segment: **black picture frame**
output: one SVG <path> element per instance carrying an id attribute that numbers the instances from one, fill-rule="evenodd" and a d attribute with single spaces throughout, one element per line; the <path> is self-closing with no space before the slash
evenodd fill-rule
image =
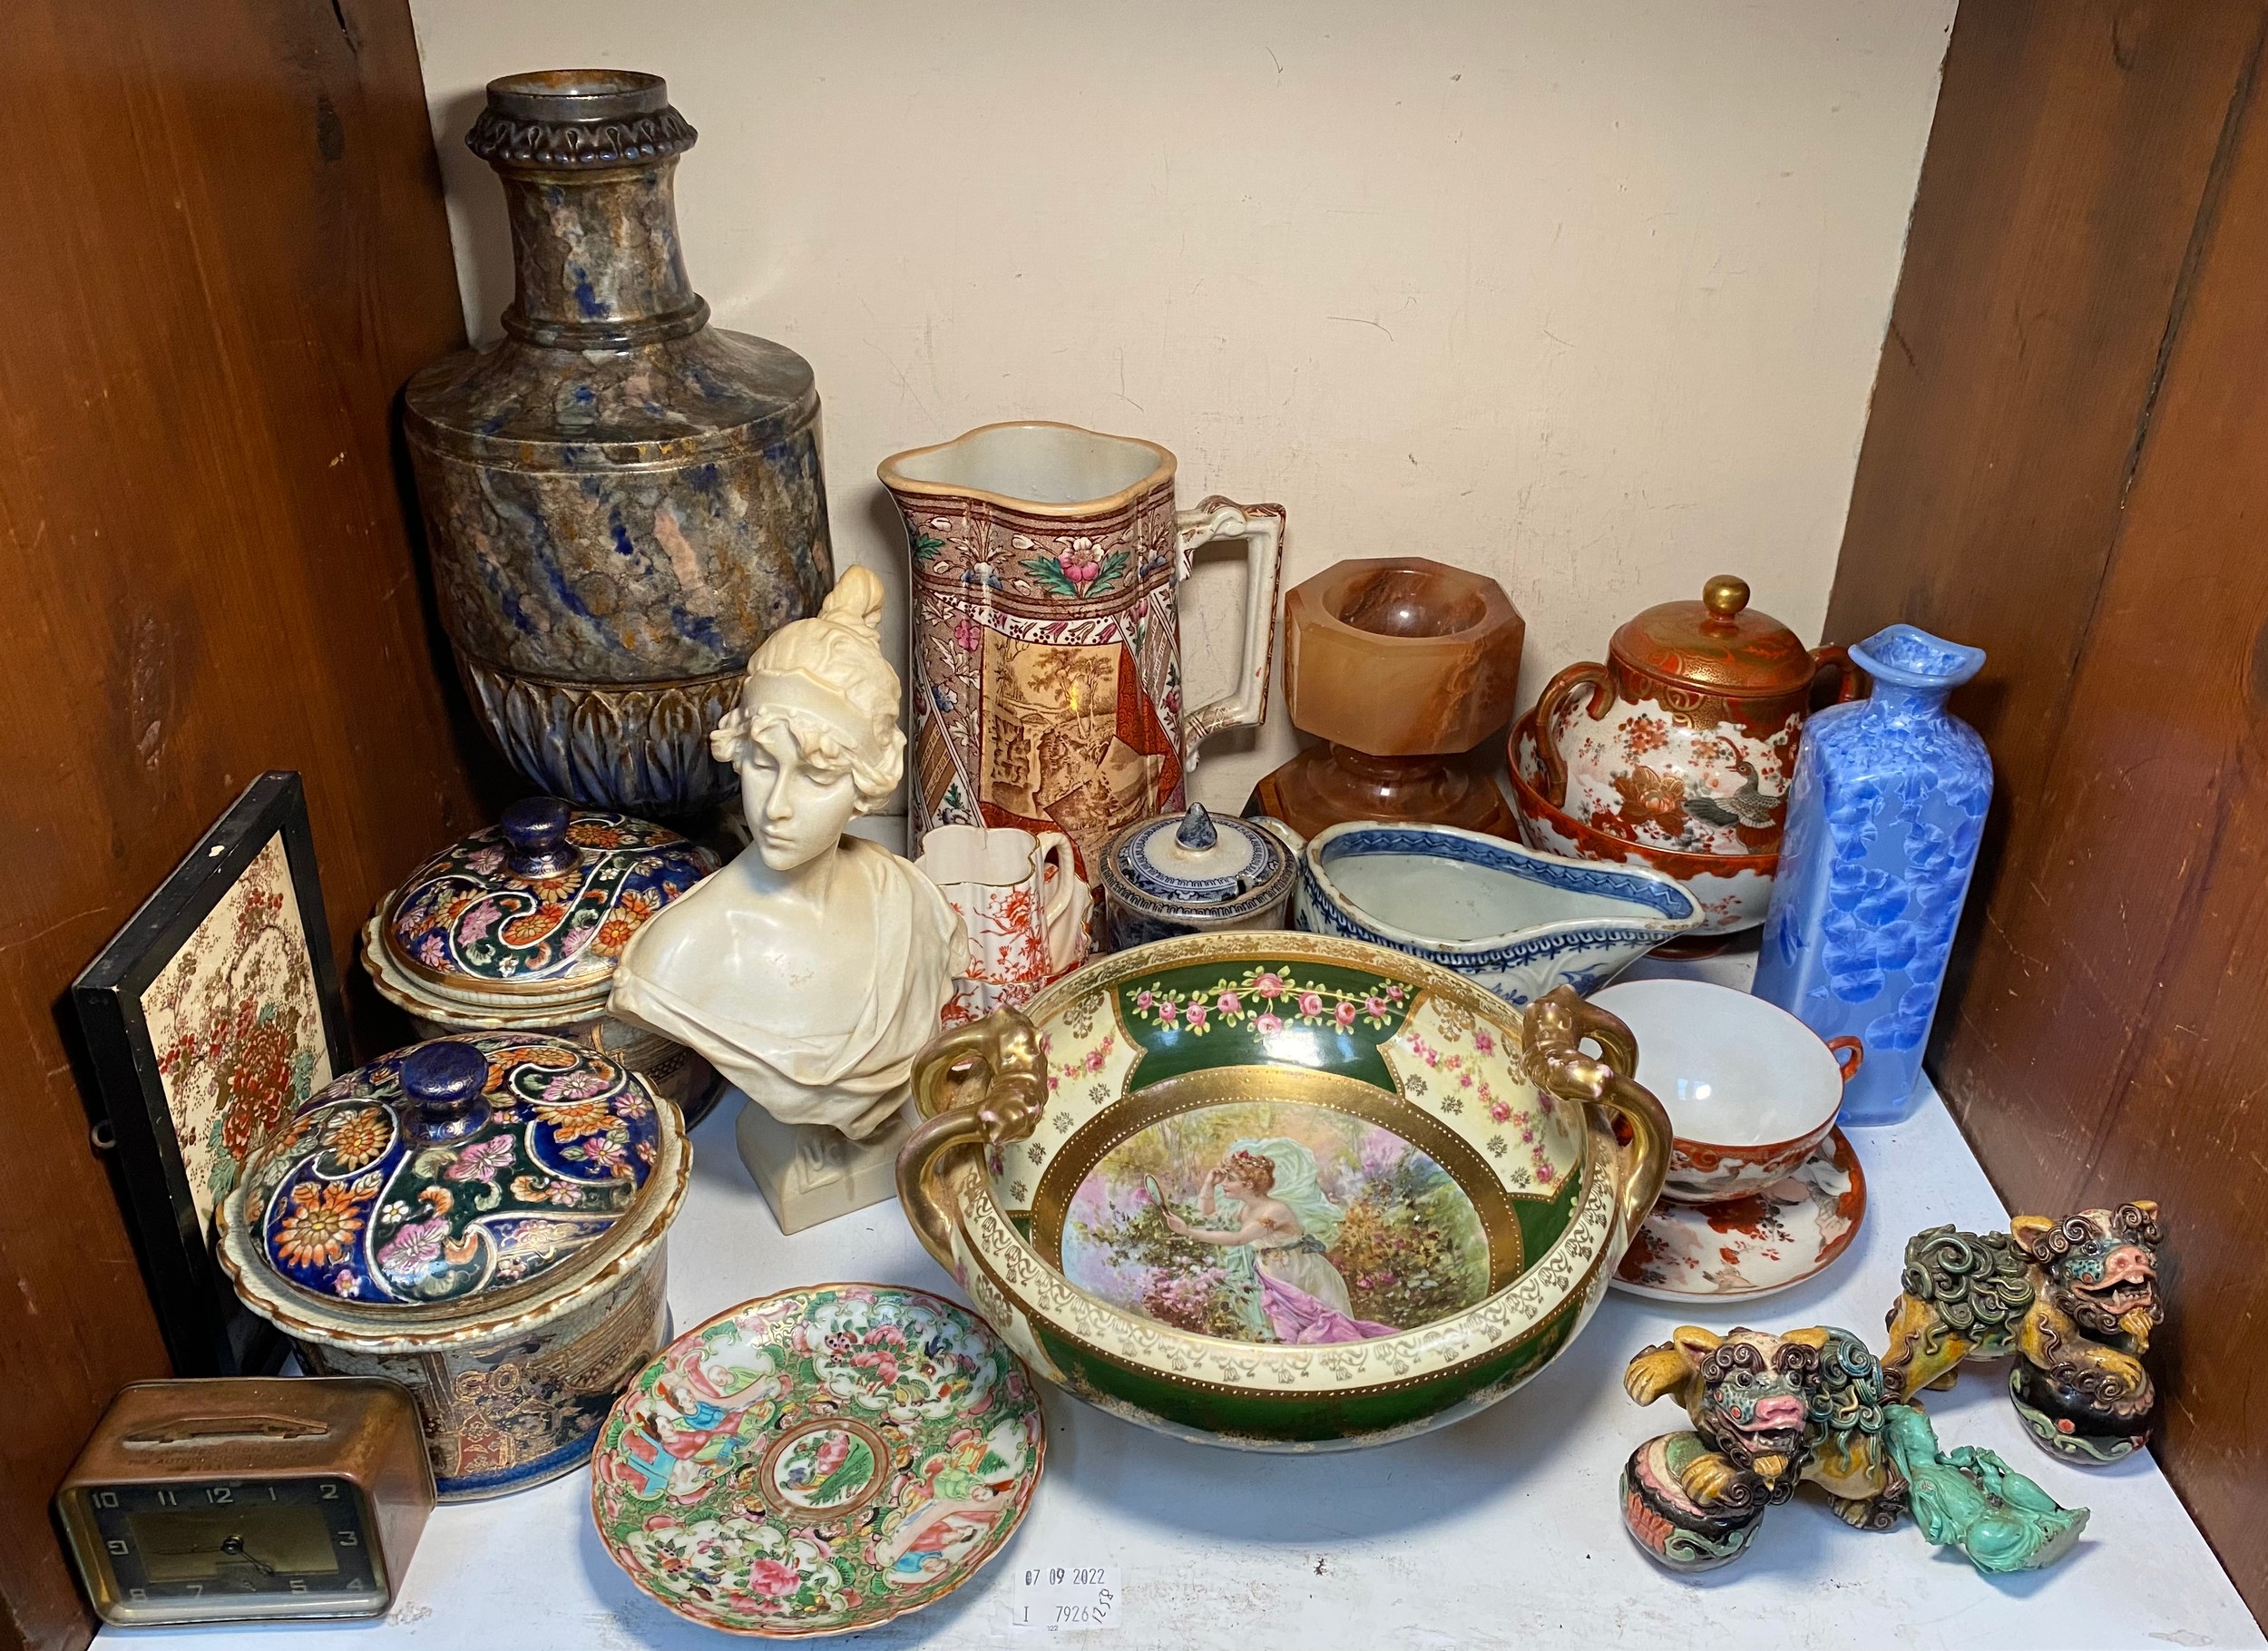
<path id="1" fill-rule="evenodd" d="M 254 780 L 73 983 L 71 994 L 84 1037 L 96 1094 L 88 1098 L 99 1141 L 107 1134 L 119 1192 L 165 1343 L 178 1376 L 257 1374 L 275 1370 L 286 1349 L 281 1335 L 240 1304 L 216 1258 L 210 1221 L 200 1212 L 145 1005 L 146 996 L 272 843 L 280 838 L 319 1013 L 323 1056 L 332 1075 L 346 1070 L 346 1022 L 301 778 L 295 771 L 275 770 Z"/>

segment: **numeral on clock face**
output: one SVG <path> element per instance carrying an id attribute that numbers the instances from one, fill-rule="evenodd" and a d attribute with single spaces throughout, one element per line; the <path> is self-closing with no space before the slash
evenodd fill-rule
<path id="1" fill-rule="evenodd" d="M 364 1540 L 362 1503 L 347 1481 L 310 1476 L 303 1479 L 89 1488 L 81 1505 L 93 1516 L 91 1531 L 112 1575 L 112 1598 L 149 1607 L 154 1619 L 167 1602 L 209 1613 L 219 1607 L 231 1616 L 252 1612 L 261 1596 L 279 1603 L 286 1598 L 383 1601 L 377 1558 Z"/>

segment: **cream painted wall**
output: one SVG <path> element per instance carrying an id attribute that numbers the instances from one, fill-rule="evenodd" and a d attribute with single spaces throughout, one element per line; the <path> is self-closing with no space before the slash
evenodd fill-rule
<path id="1" fill-rule="evenodd" d="M 492 340 L 510 280 L 498 186 L 462 146 L 486 79 L 523 68 L 610 65 L 658 71 L 702 139 L 679 169 L 688 265 L 720 325 L 781 339 L 814 362 L 821 389 L 836 554 L 882 570 L 903 615 L 904 542 L 873 475 L 881 456 L 999 418 L 1053 417 L 1158 440 L 1178 453 L 1185 504 L 1211 491 L 1289 507 L 1288 584 L 1346 556 L 1421 552 L 1493 574 L 1529 620 L 1523 704 L 1558 666 L 1598 653 L 1622 617 L 1730 570 L 1751 581 L 1756 603 L 1813 640 L 1822 620 L 1955 0 L 1438 0 L 1411 4 L 1021 0 L 785 5 L 767 0 L 413 0 L 472 331 Z M 1201 567 L 1185 601 L 1190 702 L 1220 690 L 1233 668 L 1240 571 L 1229 558 Z M 1216 740 L 1195 780 L 1205 801 L 1230 806 L 1297 742 L 1276 703 L 1263 736 Z"/>

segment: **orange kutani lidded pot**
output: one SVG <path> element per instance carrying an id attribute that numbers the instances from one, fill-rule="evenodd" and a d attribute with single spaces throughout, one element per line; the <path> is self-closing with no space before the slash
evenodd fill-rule
<path id="1" fill-rule="evenodd" d="M 1801 728 L 1818 672 L 1832 664 L 1842 672 L 1840 698 L 1854 698 L 1861 678 L 1842 648 L 1807 649 L 1786 625 L 1748 606 L 1749 586 L 1735 576 L 1719 574 L 1707 580 L 1700 600 L 1659 603 L 1622 624 L 1610 640 L 1608 663 L 1579 662 L 1559 672 L 1545 689 L 1536 711 L 1542 796 L 1578 822 L 1642 846 L 1686 854 L 1750 855 L 1777 853 Z"/>

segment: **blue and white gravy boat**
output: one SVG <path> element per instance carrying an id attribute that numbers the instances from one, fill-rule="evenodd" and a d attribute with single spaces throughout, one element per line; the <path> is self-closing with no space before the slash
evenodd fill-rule
<path id="1" fill-rule="evenodd" d="M 1578 860 L 1539 853 L 1485 834 L 1441 825 L 1349 822 L 1330 826 L 1305 843 L 1293 905 L 1295 928 L 1380 943 L 1461 972 L 1521 1007 L 1563 982 L 1587 994 L 1655 947 L 1702 924 L 1703 910 L 1683 884 L 1651 869 Z"/>

